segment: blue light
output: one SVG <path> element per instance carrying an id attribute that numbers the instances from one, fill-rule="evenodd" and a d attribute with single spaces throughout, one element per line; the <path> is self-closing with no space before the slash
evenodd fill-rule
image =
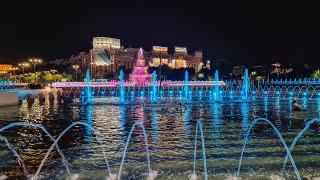
<path id="1" fill-rule="evenodd" d="M 81 94 L 84 95 L 84 91 L 82 91 Z"/>
<path id="2" fill-rule="evenodd" d="M 163 91 L 160 91 L 160 94 L 163 94 Z"/>
<path id="3" fill-rule="evenodd" d="M 104 95 L 105 93 L 106 92 L 102 91 L 101 94 Z"/>
<path id="4" fill-rule="evenodd" d="M 254 94 L 257 92 L 253 91 L 253 95 Z"/>
<path id="5" fill-rule="evenodd" d="M 306 96 L 307 94 L 308 93 L 304 92 L 303 95 Z"/>
<path id="6" fill-rule="evenodd" d="M 134 94 L 133 90 L 132 92 L 131 90 L 131 94 Z"/>
<path id="7" fill-rule="evenodd" d="M 179 94 L 182 94 L 182 91 L 180 89 Z"/>
<path id="8" fill-rule="evenodd" d="M 289 95 L 292 96 L 293 94 L 293 92 L 289 92 Z"/>
<path id="9" fill-rule="evenodd" d="M 230 94 L 233 94 L 235 92 L 231 91 Z"/>
<path id="10" fill-rule="evenodd" d="M 264 93 L 265 94 L 267 94 L 266 90 Z"/>
<path id="11" fill-rule="evenodd" d="M 279 95 L 281 93 L 277 91 L 276 94 Z"/>
<path id="12" fill-rule="evenodd" d="M 172 91 L 169 91 L 170 94 L 172 94 Z"/>
<path id="13" fill-rule="evenodd" d="M 114 94 L 114 91 L 111 91 L 111 94 Z"/>

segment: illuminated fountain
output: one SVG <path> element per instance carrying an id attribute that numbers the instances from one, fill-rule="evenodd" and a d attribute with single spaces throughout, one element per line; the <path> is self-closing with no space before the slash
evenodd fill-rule
<path id="1" fill-rule="evenodd" d="M 146 66 L 142 48 L 140 48 L 138 52 L 136 61 L 136 65 L 133 69 L 132 74 L 131 72 L 129 79 L 130 77 L 130 82 L 137 86 L 143 86 L 147 85 L 151 82 L 152 78 L 152 75 L 148 73 L 148 66 Z"/>
<path id="2" fill-rule="evenodd" d="M 248 69 L 245 69 L 243 80 L 242 85 L 242 89 L 241 93 L 242 97 L 244 100 L 247 100 L 251 97 L 249 96 L 250 90 L 250 84 L 248 74 Z"/>
<path id="3" fill-rule="evenodd" d="M 218 70 L 215 71 L 214 82 L 214 101 L 219 101 L 220 99 L 220 94 L 219 85 L 219 81 Z"/>
<path id="4" fill-rule="evenodd" d="M 188 99 L 189 93 L 189 81 L 188 77 L 189 79 L 188 71 L 185 71 L 185 75 L 184 78 L 185 76 L 184 83 L 184 95 L 185 99 Z"/>
<path id="5" fill-rule="evenodd" d="M 92 104 L 92 94 L 90 78 L 90 73 L 89 69 L 87 69 L 86 74 L 86 103 L 90 104 L 91 102 Z"/>
<path id="6" fill-rule="evenodd" d="M 155 71 L 153 71 L 152 76 L 152 91 L 151 100 L 154 102 L 158 101 L 157 100 L 157 76 Z"/>
<path id="7" fill-rule="evenodd" d="M 120 70 L 120 77 L 119 75 L 120 83 L 120 103 L 124 103 L 125 101 L 125 95 L 124 80 L 124 75 L 123 70 Z"/>

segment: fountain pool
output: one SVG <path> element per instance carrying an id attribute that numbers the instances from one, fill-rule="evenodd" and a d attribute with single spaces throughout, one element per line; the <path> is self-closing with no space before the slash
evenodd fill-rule
<path id="1" fill-rule="evenodd" d="M 63 179 L 70 177 L 104 179 L 108 177 L 119 177 L 123 179 L 143 179 L 155 177 L 159 179 L 187 179 L 195 177 L 199 179 L 220 179 L 235 178 L 239 168 L 239 177 L 247 179 L 271 179 L 277 176 L 282 176 L 288 179 L 296 179 L 297 175 L 282 143 L 271 126 L 259 121 L 251 129 L 251 124 L 255 119 L 262 118 L 268 119 L 280 133 L 291 154 L 295 165 L 300 177 L 315 177 L 320 176 L 319 123 L 308 124 L 309 120 L 320 117 L 320 100 L 316 98 L 297 99 L 308 109 L 304 112 L 294 112 L 291 107 L 291 98 L 273 97 L 257 97 L 249 101 L 224 101 L 217 103 L 211 101 L 205 97 L 200 101 L 191 99 L 182 102 L 178 97 L 165 97 L 157 103 L 150 103 L 149 97 L 140 97 L 126 104 L 121 104 L 117 97 L 93 97 L 91 102 L 108 102 L 100 103 L 83 104 L 81 98 L 74 98 L 73 103 L 65 104 L 45 102 L 42 106 L 36 101 L 30 108 L 24 100 L 20 106 L 4 107 L 0 109 L 1 127 L 17 122 L 39 124 L 46 129 L 53 139 L 57 139 L 64 130 L 71 125 L 76 124 L 63 135 L 46 160 L 42 160 L 54 142 L 41 128 L 20 126 L 7 129 L 1 132 L 2 140 L 0 144 L 1 174 L 14 178 L 25 178 L 26 171 L 30 177 L 36 174 L 42 161 L 44 162 L 37 178 Z M 302 136 L 291 145 L 295 138 L 308 125 L 308 129 Z M 245 139 L 248 134 L 248 138 L 243 154 L 240 169 L 239 163 Z M 15 150 L 15 154 L 6 146 L 7 142 Z M 88 125 L 93 128 L 77 124 L 79 121 Z M 131 139 L 127 139 L 132 130 Z M 284 168 L 284 160 L 288 160 Z M 61 159 L 61 152 L 65 160 Z M 131 129 L 134 124 L 135 128 Z M 126 153 L 124 158 L 125 147 Z"/>

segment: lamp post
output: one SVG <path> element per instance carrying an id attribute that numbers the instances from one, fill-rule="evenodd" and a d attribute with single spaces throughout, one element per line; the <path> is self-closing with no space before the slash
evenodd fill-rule
<path id="1" fill-rule="evenodd" d="M 57 70 L 55 69 L 50 69 L 50 72 L 53 74 L 57 73 Z"/>
<path id="2" fill-rule="evenodd" d="M 40 59 L 29 59 L 29 61 L 32 65 L 33 63 L 33 69 L 35 73 L 35 68 L 37 64 L 41 63 L 43 61 Z"/>
<path id="3" fill-rule="evenodd" d="M 25 72 L 25 68 L 30 66 L 29 65 L 29 64 L 25 62 L 21 63 L 19 63 L 18 66 L 22 68 L 23 72 L 24 75 Z"/>
<path id="4" fill-rule="evenodd" d="M 75 71 L 76 75 L 76 80 L 77 82 L 78 78 L 77 72 L 79 68 L 79 65 L 74 65 L 72 66 Z"/>
<path id="5" fill-rule="evenodd" d="M 16 73 L 15 73 L 18 69 L 18 67 L 12 67 L 11 71 L 13 72 L 14 80 L 15 84 L 16 82 Z"/>

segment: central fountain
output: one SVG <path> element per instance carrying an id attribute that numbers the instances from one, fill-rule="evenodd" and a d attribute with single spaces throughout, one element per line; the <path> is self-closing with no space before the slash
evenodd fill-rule
<path id="1" fill-rule="evenodd" d="M 143 50 L 144 49 L 140 48 L 137 54 L 136 65 L 133 70 L 131 74 L 130 75 L 130 82 L 135 85 L 138 86 L 143 86 L 147 85 L 151 82 L 152 78 L 152 75 L 148 73 L 148 66 L 146 66 L 144 57 Z"/>

